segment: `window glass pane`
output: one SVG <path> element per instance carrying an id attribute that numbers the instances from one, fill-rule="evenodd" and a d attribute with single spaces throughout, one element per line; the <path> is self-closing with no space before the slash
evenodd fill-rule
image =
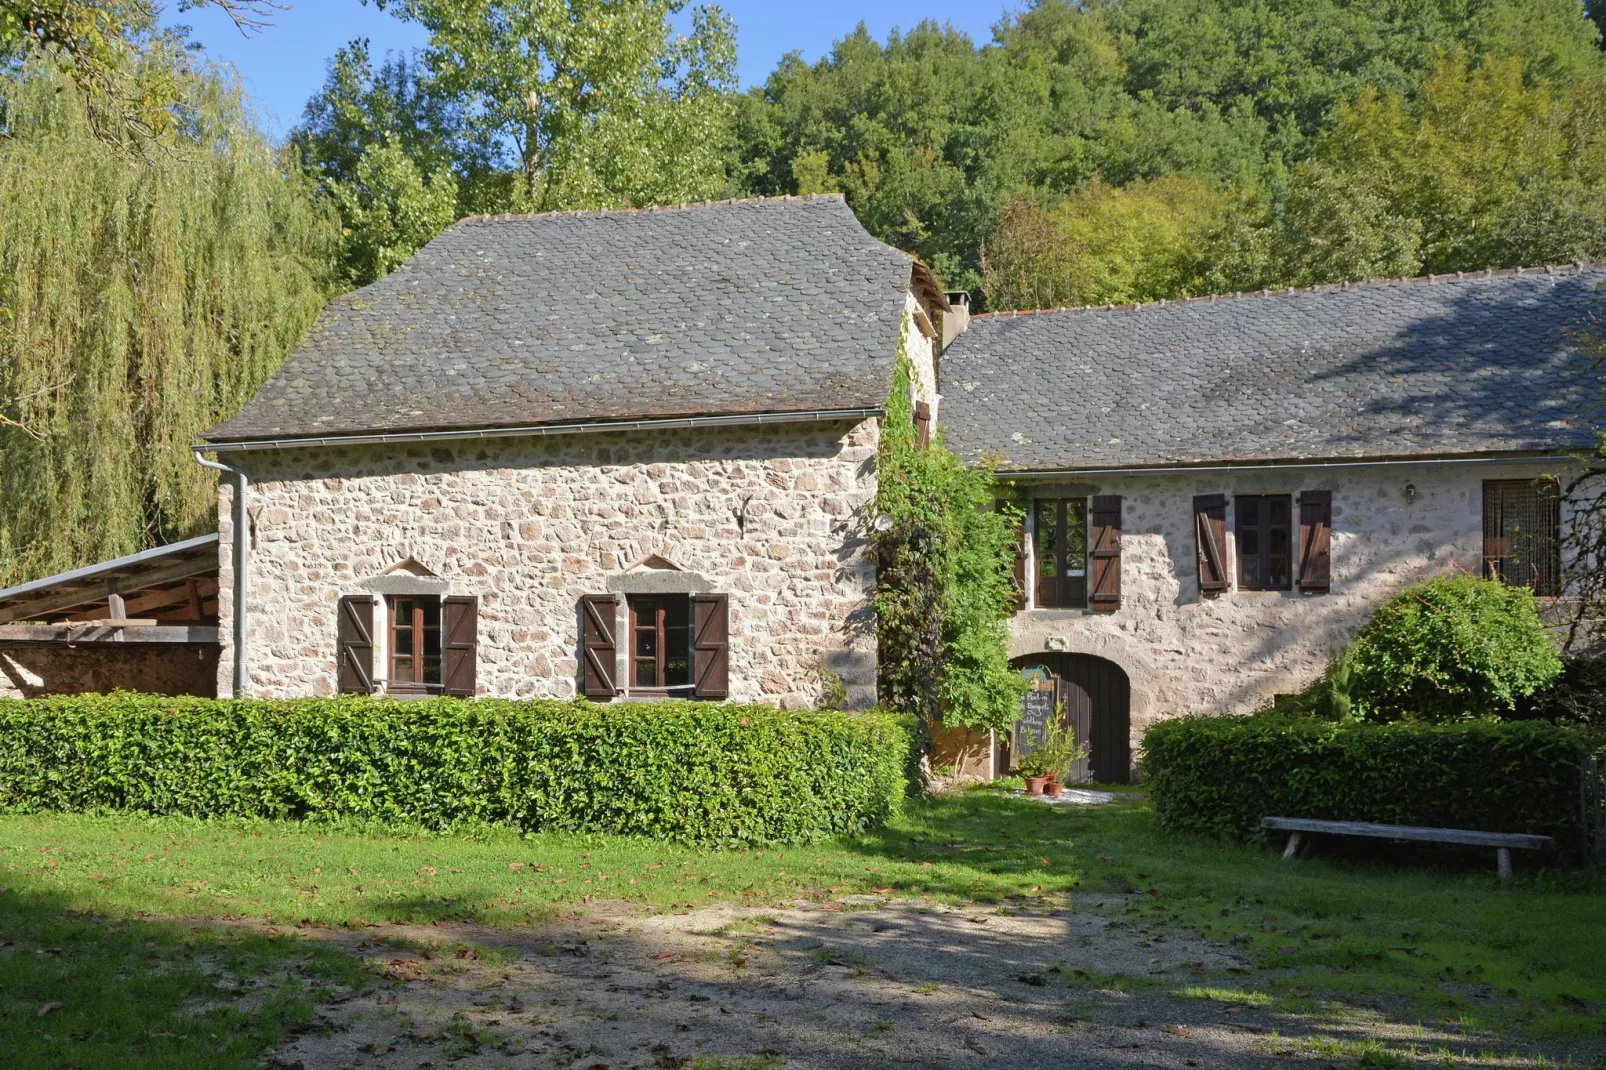
<path id="1" fill-rule="evenodd" d="M 411 655 L 413 651 L 413 629 L 409 627 L 398 626 L 394 631 L 393 650 L 397 656 Z"/>
<path id="2" fill-rule="evenodd" d="M 427 657 L 422 661 L 423 675 L 422 683 L 439 685 L 442 681 L 441 669 L 442 663 L 439 657 L 431 658 Z"/>
<path id="3" fill-rule="evenodd" d="M 1059 576 L 1059 558 L 1061 549 L 1060 532 L 1058 519 L 1060 501 L 1043 499 L 1035 502 L 1036 518 L 1036 531 L 1035 546 L 1039 577 L 1047 579 Z"/>
<path id="4" fill-rule="evenodd" d="M 653 687 L 658 686 L 657 673 L 657 664 L 656 659 L 649 657 L 638 657 L 636 661 L 636 676 L 634 686 L 641 687 Z"/>
<path id="5" fill-rule="evenodd" d="M 414 682 L 413 667 L 413 659 L 408 656 L 397 656 L 394 660 L 393 682 Z"/>
<path id="6" fill-rule="evenodd" d="M 1066 501 L 1065 515 L 1066 519 L 1064 535 L 1065 549 L 1065 568 L 1068 573 L 1085 572 L 1087 563 L 1087 514 L 1085 501 L 1079 500 Z"/>
<path id="7" fill-rule="evenodd" d="M 664 674 L 663 685 L 667 687 L 684 686 L 691 683 L 691 651 L 692 635 L 689 597 L 664 598 Z"/>

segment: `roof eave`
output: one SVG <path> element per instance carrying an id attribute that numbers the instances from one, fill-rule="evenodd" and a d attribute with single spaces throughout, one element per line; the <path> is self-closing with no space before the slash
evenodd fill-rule
<path id="1" fill-rule="evenodd" d="M 1370 457 L 1343 456 L 1322 458 L 1222 458 L 1183 462 L 1163 461 L 1097 465 L 1071 465 L 1043 468 L 996 468 L 995 475 L 1009 479 L 1060 478 L 1071 476 L 1154 474 L 1292 468 L 1330 468 L 1479 463 L 1536 463 L 1575 460 L 1578 456 L 1576 449 L 1517 451 L 1473 451 L 1462 453 L 1440 453 L 1404 454 Z"/>
<path id="2" fill-rule="evenodd" d="M 857 422 L 885 415 L 884 407 L 858 407 L 833 409 L 700 415 L 496 427 L 398 431 L 366 431 L 270 438 L 203 441 L 193 448 L 217 453 L 405 443 L 475 441 L 495 439 L 648 430 L 664 430 L 778 424 Z"/>

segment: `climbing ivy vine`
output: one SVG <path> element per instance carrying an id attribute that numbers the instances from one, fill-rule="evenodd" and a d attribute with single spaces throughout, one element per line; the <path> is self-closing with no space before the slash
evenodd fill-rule
<path id="1" fill-rule="evenodd" d="M 931 726 L 1005 729 L 1017 716 L 1022 679 L 1010 668 L 1007 621 L 1016 607 L 1013 566 L 1021 512 L 1012 495 L 999 509 L 993 462 L 969 467 L 944 445 L 940 431 L 928 447 L 921 448 L 914 429 L 911 395 L 914 368 L 901 345 L 877 463 L 878 493 L 867 531 L 877 556 L 879 584 L 875 601 L 882 703 L 920 718 L 924 744 L 929 747 Z"/>

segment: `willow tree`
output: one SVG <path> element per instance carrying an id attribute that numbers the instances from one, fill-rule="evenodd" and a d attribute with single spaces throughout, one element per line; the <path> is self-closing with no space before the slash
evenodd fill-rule
<path id="1" fill-rule="evenodd" d="M 103 94 L 82 89 L 62 64 L 42 55 L 0 76 L 5 121 L 0 131 L 0 586 L 204 531 L 215 522 L 215 482 L 189 454 L 198 433 L 240 406 L 280 362 L 325 301 L 337 229 L 328 210 L 318 206 L 298 170 L 283 167 L 252 116 L 235 77 L 215 68 L 195 69 L 172 47 L 149 47 L 126 59 L 114 74 L 127 87 L 160 86 L 171 95 L 157 102 L 173 122 L 127 131 L 110 130 L 126 113 Z"/>

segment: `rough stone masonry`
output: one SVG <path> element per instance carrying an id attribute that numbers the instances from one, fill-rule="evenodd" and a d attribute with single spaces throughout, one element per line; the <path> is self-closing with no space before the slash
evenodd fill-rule
<path id="1" fill-rule="evenodd" d="M 479 597 L 478 692 L 488 696 L 568 698 L 578 692 L 578 599 L 619 589 L 619 578 L 650 569 L 672 569 L 698 577 L 700 588 L 730 595 L 730 698 L 799 707 L 814 705 L 824 685 L 820 664 L 828 659 L 859 705 L 874 701 L 874 636 L 868 608 L 875 574 L 859 532 L 861 511 L 874 496 L 878 424 L 870 419 L 858 424 L 804 424 L 496 439 L 466 445 L 348 446 L 247 453 L 239 461 L 252 480 L 248 653 L 251 694 L 263 697 L 327 695 L 336 691 L 336 602 L 388 573 L 438 577 L 449 594 Z M 232 486 L 225 480 L 219 512 L 224 547 L 232 540 Z M 232 564 L 223 554 L 219 615 L 232 614 Z M 232 653 L 225 628 L 218 692 L 228 694 Z M 384 676 L 384 651 L 375 647 L 375 674 Z"/>

